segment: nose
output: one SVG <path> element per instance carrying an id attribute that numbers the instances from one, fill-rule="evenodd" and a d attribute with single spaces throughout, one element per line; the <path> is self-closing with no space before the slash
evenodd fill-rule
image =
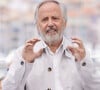
<path id="1" fill-rule="evenodd" d="M 50 18 L 48 21 L 48 27 L 53 27 L 54 24 L 52 20 Z"/>

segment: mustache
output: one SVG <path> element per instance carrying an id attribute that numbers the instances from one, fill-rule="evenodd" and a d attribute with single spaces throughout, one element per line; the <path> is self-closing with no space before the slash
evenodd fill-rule
<path id="1" fill-rule="evenodd" d="M 57 32 L 57 29 L 53 27 L 49 27 L 46 31 L 47 34 L 49 31 L 53 31 L 52 30 Z"/>

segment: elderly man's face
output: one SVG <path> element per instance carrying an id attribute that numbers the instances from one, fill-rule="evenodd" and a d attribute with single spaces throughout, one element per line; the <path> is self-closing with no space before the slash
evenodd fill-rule
<path id="1" fill-rule="evenodd" d="M 63 32 L 66 25 L 66 23 L 63 17 L 61 9 L 57 4 L 50 2 L 52 3 L 47 3 L 42 5 L 39 9 L 37 22 L 37 26 L 39 33 L 43 39 L 45 41 L 47 42 L 45 43 L 51 44 L 58 41 L 62 38 Z"/>

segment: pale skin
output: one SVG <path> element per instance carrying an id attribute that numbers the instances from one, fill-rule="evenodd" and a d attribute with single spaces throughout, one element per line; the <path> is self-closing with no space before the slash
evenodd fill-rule
<path id="1" fill-rule="evenodd" d="M 41 40 L 38 39 L 30 39 L 32 40 L 28 40 L 26 43 L 22 53 L 22 57 L 23 57 L 25 61 L 26 59 L 26 61 L 31 63 L 32 62 L 36 59 L 34 58 L 37 58 L 42 55 L 43 50 L 42 48 L 39 52 L 35 53 L 37 52 L 33 52 L 33 48 L 36 43 L 37 42 Z"/>
<path id="2" fill-rule="evenodd" d="M 84 58 L 86 55 L 86 53 L 82 40 L 78 39 L 80 38 L 73 37 L 72 39 L 72 43 L 76 43 L 78 46 L 77 47 L 71 46 L 66 47 L 71 51 L 74 56 L 76 60 L 76 61 L 80 61 L 80 60 L 84 59 Z"/>
<path id="3" fill-rule="evenodd" d="M 50 2 L 51 3 L 46 3 L 42 5 L 39 9 L 38 14 L 37 24 L 38 30 L 41 30 L 38 32 L 42 32 L 43 35 L 47 35 L 52 37 L 56 34 L 59 34 L 59 36 L 61 32 L 62 33 L 64 29 L 62 29 L 66 27 L 66 23 L 62 15 L 61 9 L 60 8 L 57 4 Z M 28 41 L 27 41 L 23 50 L 22 55 L 23 59 L 27 61 L 28 62 L 32 62 L 37 58 L 41 56 L 43 52 L 43 49 L 42 49 L 36 53 L 33 50 L 34 45 L 39 41 L 41 40 L 37 39 L 32 39 Z M 73 37 L 72 40 L 72 42 L 77 44 L 79 46 L 77 47 L 70 46 L 66 47 L 66 49 L 68 48 L 72 53 L 76 59 L 78 61 L 82 60 L 85 56 L 86 54 L 84 46 L 82 41 L 79 39 L 75 37 Z M 61 38 L 55 42 L 52 42 L 51 44 L 45 41 L 45 42 L 53 53 L 55 53 L 58 48 L 60 45 L 62 41 L 62 38 Z M 48 28 L 52 28 L 53 27 L 52 31 L 51 29 L 49 30 Z"/>

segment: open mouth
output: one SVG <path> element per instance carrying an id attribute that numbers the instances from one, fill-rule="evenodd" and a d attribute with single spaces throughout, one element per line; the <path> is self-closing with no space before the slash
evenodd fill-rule
<path id="1" fill-rule="evenodd" d="M 50 34 L 57 33 L 57 30 L 53 29 L 49 29 L 45 32 L 48 33 L 52 33 Z"/>

